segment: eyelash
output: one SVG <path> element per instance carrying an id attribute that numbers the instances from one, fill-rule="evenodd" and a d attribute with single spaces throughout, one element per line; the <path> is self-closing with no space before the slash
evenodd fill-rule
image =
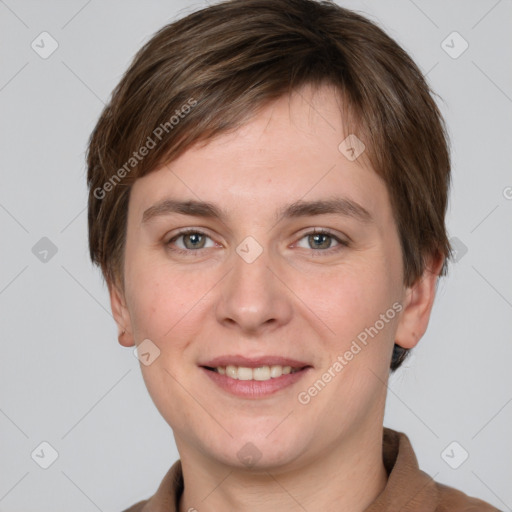
<path id="1" fill-rule="evenodd" d="M 309 249 L 313 252 L 318 253 L 332 253 L 343 249 L 349 246 L 349 242 L 341 239 L 336 236 L 328 230 L 324 229 L 318 230 L 314 229 L 314 230 L 306 233 L 302 235 L 299 241 L 309 236 L 316 235 L 327 235 L 336 241 L 339 245 L 326 249 Z M 204 248 L 195 250 L 189 249 L 183 249 L 172 247 L 170 245 L 181 237 L 191 234 L 197 234 L 211 239 L 208 234 L 198 229 L 186 229 L 179 232 L 166 243 L 170 250 L 178 254 L 185 255 L 189 255 L 192 253 L 200 253 Z"/>

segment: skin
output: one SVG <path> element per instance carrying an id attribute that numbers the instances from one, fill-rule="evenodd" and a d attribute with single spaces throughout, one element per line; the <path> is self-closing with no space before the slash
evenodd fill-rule
<path id="1" fill-rule="evenodd" d="M 384 490 L 387 478 L 381 455 L 383 420 L 390 360 L 394 341 L 407 349 L 415 346 L 427 328 L 442 260 L 437 259 L 412 288 L 404 287 L 402 253 L 385 184 L 363 157 L 351 162 L 337 148 L 345 136 L 336 94 L 330 87 L 308 88 L 268 105 L 240 129 L 189 149 L 180 158 L 136 181 L 130 196 L 125 253 L 124 289 L 111 283 L 109 287 L 113 313 L 121 333 L 118 341 L 127 348 L 150 338 L 161 354 L 150 366 L 141 365 L 143 377 L 155 405 L 173 430 L 182 463 L 185 487 L 178 510 L 296 511 L 363 510 Z M 198 364 L 214 357 L 227 354 L 248 356 L 279 355 L 307 362 L 313 367 L 297 383 L 268 397 L 252 399 L 236 397 L 215 386 Z M 297 393 L 308 389 L 346 351 L 359 333 L 371 326 L 397 301 L 404 307 L 306 406 L 298 402 Z M 350 197 L 371 213 L 372 223 L 338 214 L 324 214 L 276 221 L 276 211 L 294 201 L 328 199 L 336 196 Z M 226 211 L 226 219 L 221 220 L 173 213 L 142 222 L 143 212 L 158 201 L 167 198 L 213 202 Z M 238 255 L 235 248 L 251 235 L 264 251 L 250 264 Z M 236 454 L 250 441 L 261 456 L 255 465 L 248 469 Z M 180 228 L 196 228 L 207 234 L 203 248 L 195 250 L 192 237 L 175 238 Z M 338 244 L 335 238 L 320 239 L 320 249 L 308 236 L 314 228 L 327 229 L 349 246 Z"/>

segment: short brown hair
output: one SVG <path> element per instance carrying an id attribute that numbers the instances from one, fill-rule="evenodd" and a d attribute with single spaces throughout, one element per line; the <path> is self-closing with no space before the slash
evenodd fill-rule
<path id="1" fill-rule="evenodd" d="M 404 50 L 379 27 L 364 17 L 328 1 L 304 0 L 229 0 L 193 13 L 162 28 L 138 53 L 113 93 L 90 138 L 87 157 L 89 194 L 88 213 L 90 255 L 93 263 L 99 265 L 108 284 L 117 284 L 124 290 L 123 260 L 129 197 L 133 181 L 176 158 L 195 143 L 238 128 L 263 106 L 305 85 L 333 85 L 342 99 L 344 124 L 366 144 L 366 158 L 386 183 L 400 238 L 404 265 L 404 284 L 409 287 L 421 276 L 431 258 L 445 258 L 440 275 L 444 275 L 451 251 L 445 228 L 445 216 L 450 179 L 450 159 L 444 122 L 422 73 Z M 408 352 L 396 344 L 390 369 L 398 369 Z"/>

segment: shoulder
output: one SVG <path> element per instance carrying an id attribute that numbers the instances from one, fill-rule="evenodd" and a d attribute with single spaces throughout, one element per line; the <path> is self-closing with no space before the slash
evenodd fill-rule
<path id="1" fill-rule="evenodd" d="M 148 500 L 142 500 L 144 501 L 139 501 L 139 502 L 126 509 L 121 512 L 142 512 L 145 505 L 147 504 Z"/>
<path id="2" fill-rule="evenodd" d="M 410 440 L 405 433 L 386 428 L 384 428 L 383 443 L 383 459 L 388 475 L 388 482 L 384 491 L 375 503 L 375 507 L 367 510 L 367 512 L 376 512 L 389 509 L 389 504 L 399 502 L 402 508 L 398 508 L 403 512 L 501 512 L 497 508 L 477 498 L 468 495 L 456 489 L 436 481 L 429 475 L 421 470 Z"/>
<path id="3" fill-rule="evenodd" d="M 464 493 L 451 487 L 436 482 L 437 490 L 438 490 L 439 502 L 436 512 L 500 512 L 498 509 L 488 503 L 477 498 L 471 497 Z"/>
<path id="4" fill-rule="evenodd" d="M 178 509 L 179 498 L 183 490 L 183 478 L 181 466 L 181 461 L 178 459 L 166 473 L 155 494 L 148 499 L 140 501 L 122 512 L 176 512 Z"/>

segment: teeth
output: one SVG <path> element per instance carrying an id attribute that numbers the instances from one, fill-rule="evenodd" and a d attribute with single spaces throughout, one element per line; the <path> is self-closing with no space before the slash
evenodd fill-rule
<path id="1" fill-rule="evenodd" d="M 229 366 L 226 367 L 226 375 L 231 378 L 236 379 L 238 378 L 238 371 L 237 367 L 229 365 Z"/>
<path id="2" fill-rule="evenodd" d="M 270 367 L 270 377 L 272 378 L 276 378 L 281 376 L 283 372 L 283 368 L 280 366 L 275 365 Z"/>
<path id="3" fill-rule="evenodd" d="M 253 378 L 253 371 L 251 368 L 243 367 L 238 367 L 237 374 L 238 381 L 239 380 L 252 380 Z M 230 374 L 231 376 L 231 371 Z"/>
<path id="4" fill-rule="evenodd" d="M 294 373 L 300 370 L 300 368 L 293 368 L 290 366 L 283 366 L 277 365 L 267 366 L 263 366 L 255 368 L 244 367 L 240 367 L 232 365 L 214 368 L 220 375 L 225 375 L 231 378 L 239 380 L 249 380 L 264 381 L 269 380 L 272 378 L 277 378 L 283 375 Z"/>
<path id="5" fill-rule="evenodd" d="M 268 366 L 262 366 L 264 367 L 253 368 L 252 371 L 252 375 L 254 380 L 261 381 L 269 380 L 271 377 L 270 367 Z"/>

